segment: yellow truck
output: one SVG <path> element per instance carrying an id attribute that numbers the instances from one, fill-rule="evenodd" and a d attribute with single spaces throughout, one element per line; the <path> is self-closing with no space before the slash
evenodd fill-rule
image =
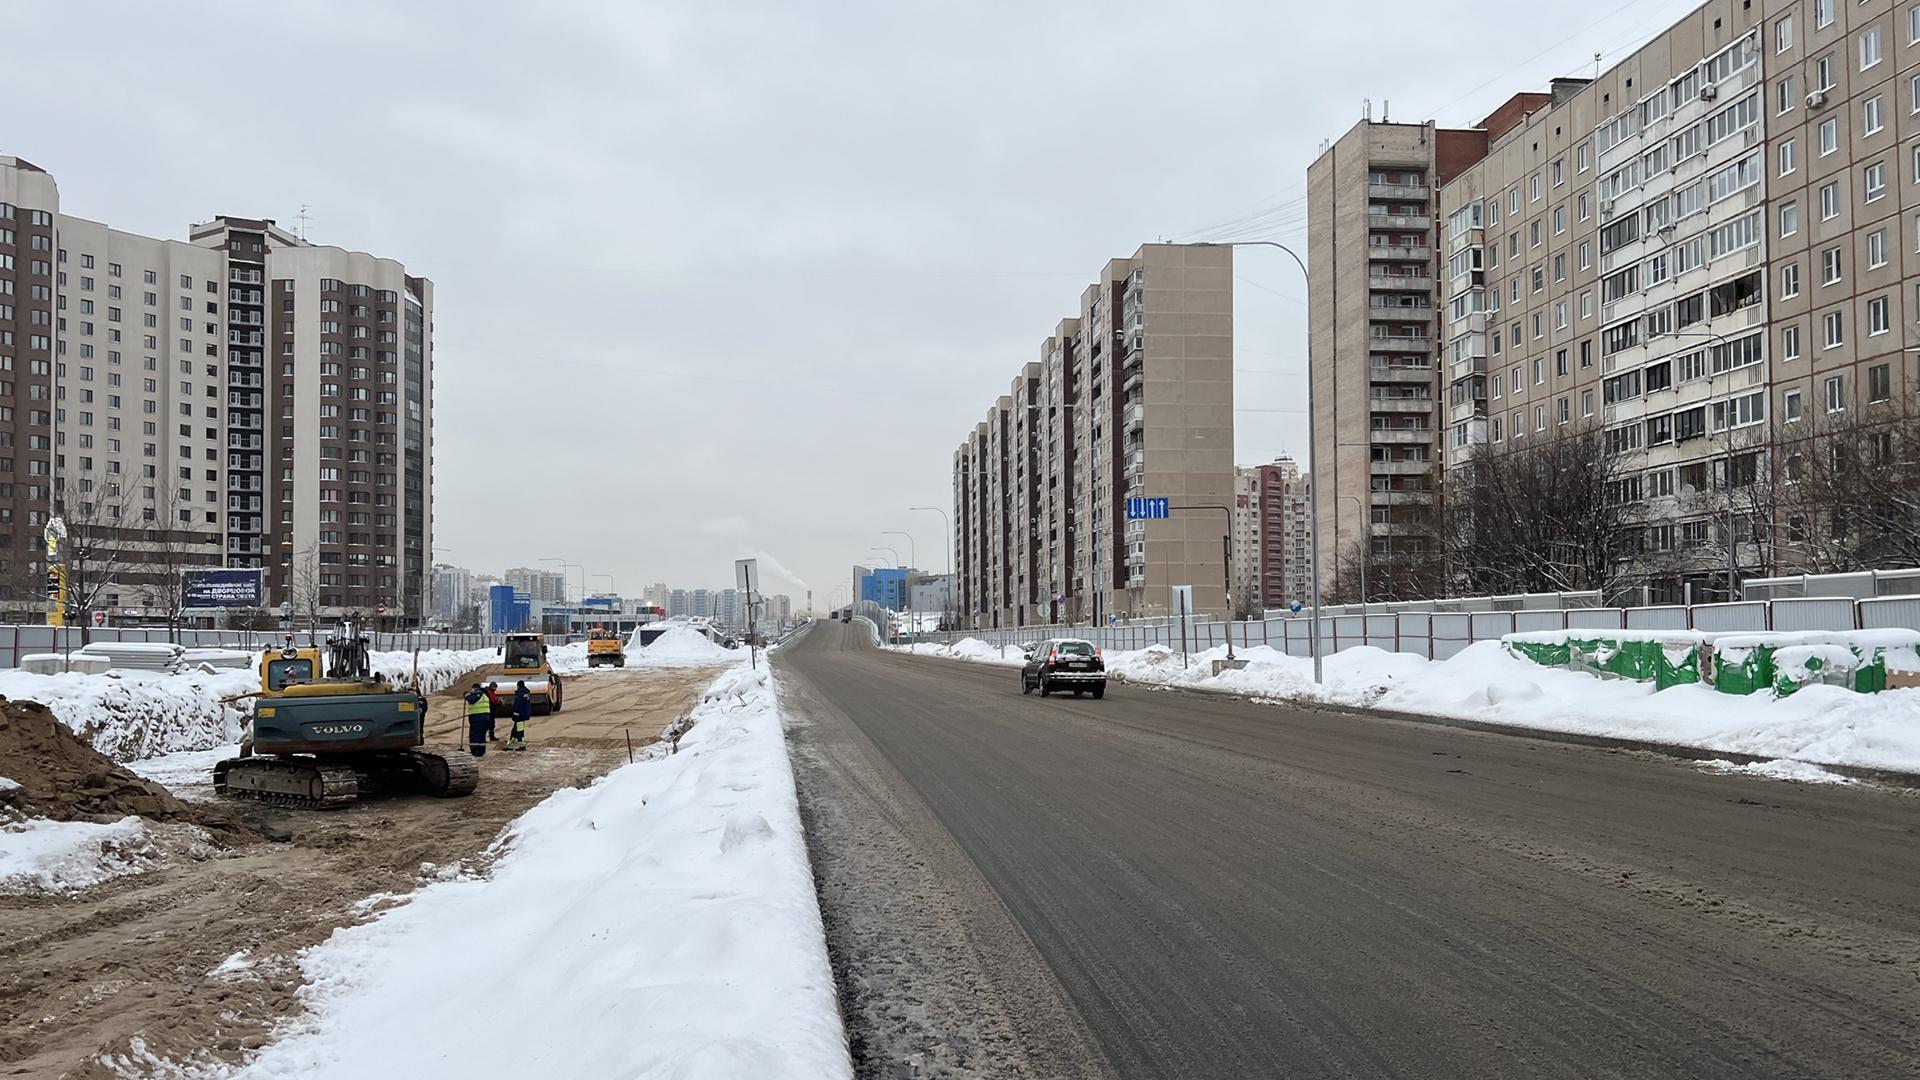
<path id="1" fill-rule="evenodd" d="M 624 667 L 624 645 L 617 632 L 601 628 L 589 629 L 587 644 L 587 661 L 589 668 L 610 664 L 617 667 Z"/>

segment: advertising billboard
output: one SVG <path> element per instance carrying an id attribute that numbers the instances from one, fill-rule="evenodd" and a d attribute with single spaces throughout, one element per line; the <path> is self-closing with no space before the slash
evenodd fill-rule
<path id="1" fill-rule="evenodd" d="M 211 568 L 182 571 L 183 607 L 189 609 L 222 608 L 251 608 L 263 605 L 262 569 Z"/>

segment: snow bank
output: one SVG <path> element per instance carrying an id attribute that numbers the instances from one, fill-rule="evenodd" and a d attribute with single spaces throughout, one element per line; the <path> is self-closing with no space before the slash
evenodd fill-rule
<path id="1" fill-rule="evenodd" d="M 660 756 L 618 769 L 589 788 L 561 790 L 509 825 L 493 848 L 491 866 L 431 884 L 367 923 L 345 928 L 301 956 L 308 1016 L 290 1023 L 239 1075 L 247 1077 L 370 1076 L 458 1076 L 471 1080 L 521 1080 L 536 1076 L 611 1076 L 677 1078 L 843 1078 L 851 1076 L 771 675 L 735 665 L 711 685 L 676 756 Z"/>
<path id="2" fill-rule="evenodd" d="M 120 876 L 138 873 L 159 862 L 163 855 L 151 841 L 145 821 L 130 815 L 110 824 L 81 821 L 52 821 L 42 817 L 0 826 L 0 895 L 68 894 Z"/>
<path id="3" fill-rule="evenodd" d="M 1721 760 L 1702 762 L 1700 767 L 1707 771 L 1730 774 L 1743 774 L 1804 783 L 1851 784 L 1855 782 L 1852 778 L 1803 762 L 1782 759 L 1742 764 Z"/>
<path id="4" fill-rule="evenodd" d="M 457 682 L 467 673 L 486 665 L 498 662 L 498 654 L 492 649 L 462 650 L 424 649 L 419 653 L 418 670 L 423 683 L 422 692 L 432 694 Z M 375 673 L 384 676 L 396 686 L 411 685 L 415 672 L 414 655 L 411 651 L 369 653 L 370 666 Z M 258 677 L 255 673 L 256 688 Z"/>
<path id="5" fill-rule="evenodd" d="M 137 671 L 96 674 L 62 673 L 48 676 L 7 669 L 0 672 L 0 697 L 42 703 L 66 726 L 113 760 L 122 761 L 237 742 L 250 713 L 250 702 L 223 703 L 223 698 L 258 690 L 258 675 L 250 670 L 195 671 L 177 674 Z"/>
<path id="6" fill-rule="evenodd" d="M 65 673 L 43 675 L 15 670 L 0 670 L 0 697 L 44 703 L 64 725 L 88 740 L 101 753 L 122 762 L 187 751 L 205 750 L 238 742 L 251 715 L 252 699 L 227 702 L 221 700 L 259 691 L 258 656 L 244 668 L 167 673 L 133 670 L 97 674 Z M 493 650 L 433 650 L 421 651 L 418 667 L 428 694 L 453 684 L 463 673 L 496 660 Z M 371 653 L 371 668 L 399 685 L 411 684 L 415 659 L 409 651 Z"/>
<path id="7" fill-rule="evenodd" d="M 1288 656 L 1263 645 L 1234 650 L 1249 666 L 1212 675 L 1210 661 L 1226 657 L 1224 646 L 1189 655 L 1183 668 L 1180 654 L 1163 646 L 1104 654 L 1109 671 L 1129 683 L 1219 691 L 1264 699 L 1348 705 L 1693 747 L 1822 765 L 1846 765 L 1920 773 L 1920 689 L 1900 689 L 1865 695 L 1837 686 L 1812 685 L 1784 698 L 1727 695 L 1697 683 L 1656 691 L 1652 684 L 1540 666 L 1507 653 L 1499 641 L 1476 642 L 1445 662 L 1363 646 L 1346 649 L 1323 658 L 1324 684 L 1313 683 L 1311 659 Z M 1020 654 L 971 656 L 965 639 L 951 647 L 921 643 L 912 652 L 1017 666 Z M 1670 640 L 1666 632 L 1648 632 L 1655 640 Z"/>

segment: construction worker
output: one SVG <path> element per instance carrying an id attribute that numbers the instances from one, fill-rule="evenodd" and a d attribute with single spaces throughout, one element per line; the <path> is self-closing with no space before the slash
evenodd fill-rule
<path id="1" fill-rule="evenodd" d="M 485 755 L 487 737 L 493 725 L 491 705 L 480 684 L 474 683 L 464 697 L 469 733 L 468 738 L 470 753 L 477 758 Z"/>
<path id="2" fill-rule="evenodd" d="M 531 694 L 523 679 L 517 683 L 513 698 L 513 724 L 508 742 L 505 749 L 517 751 L 525 751 L 526 725 L 531 717 Z"/>
<path id="3" fill-rule="evenodd" d="M 490 710 L 490 717 L 495 716 L 502 709 L 503 705 L 499 695 L 496 682 L 489 681 L 485 688 L 485 694 L 489 702 Z M 487 730 L 487 740 L 492 741 L 498 741 L 495 724 L 490 720 Z"/>

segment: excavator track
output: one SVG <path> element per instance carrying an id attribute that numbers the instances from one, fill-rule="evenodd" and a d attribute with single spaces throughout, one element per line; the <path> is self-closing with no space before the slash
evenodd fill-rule
<path id="1" fill-rule="evenodd" d="M 416 766 L 420 786 L 426 793 L 441 797 L 463 797 L 476 790 L 480 776 L 477 762 L 467 751 L 453 750 L 435 750 L 420 748 L 409 752 Z"/>
<path id="2" fill-rule="evenodd" d="M 215 764 L 214 788 L 219 795 L 298 809 L 323 810 L 345 809 L 357 800 L 361 787 L 359 775 L 353 768 L 292 759 L 254 756 L 228 759 Z"/>

